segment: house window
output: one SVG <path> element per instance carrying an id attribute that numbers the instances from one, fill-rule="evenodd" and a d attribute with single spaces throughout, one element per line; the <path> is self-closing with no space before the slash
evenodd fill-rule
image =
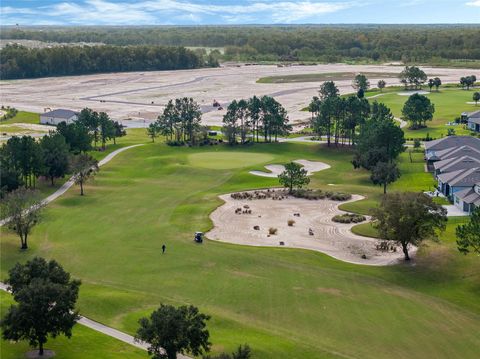
<path id="1" fill-rule="evenodd" d="M 455 196 L 455 203 L 457 204 L 461 203 L 460 202 L 459 198 Z"/>

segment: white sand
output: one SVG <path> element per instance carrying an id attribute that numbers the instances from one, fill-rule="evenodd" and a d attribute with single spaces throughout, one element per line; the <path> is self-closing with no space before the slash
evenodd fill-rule
<path id="1" fill-rule="evenodd" d="M 335 215 L 345 213 L 338 209 L 338 205 L 346 202 L 340 202 L 328 200 L 307 200 L 290 197 L 282 200 L 265 199 L 261 200 L 233 200 L 229 194 L 219 196 L 225 203 L 214 211 L 210 216 L 214 224 L 214 228 L 206 234 L 209 239 L 244 245 L 300 248 L 319 251 L 342 261 L 358 264 L 375 265 L 379 266 L 398 263 L 404 256 L 399 247 L 396 252 L 383 252 L 376 250 L 377 239 L 360 236 L 353 234 L 350 229 L 356 224 L 343 224 L 334 222 L 330 219 Z M 253 214 L 235 214 L 235 209 L 242 208 L 248 204 Z M 278 234 L 268 236 L 269 227 L 278 228 Z M 353 195 L 352 202 L 364 198 L 358 195 Z M 291 227 L 286 223 L 291 219 L 296 223 Z M 309 228 L 313 230 L 314 236 L 309 234 Z M 417 248 L 412 248 L 410 253 L 414 254 Z M 261 230 L 255 230 L 253 226 L 259 226 Z M 300 217 L 294 216 L 294 213 L 300 213 Z M 365 254 L 367 259 L 360 258 Z M 284 245 L 279 244 L 284 241 Z"/>
<path id="2" fill-rule="evenodd" d="M 330 168 L 331 166 L 325 163 L 317 161 L 312 161 L 300 159 L 298 160 L 292 161 L 303 166 L 307 171 L 307 175 L 311 175 L 316 172 Z M 257 170 L 248 172 L 257 176 L 267 177 L 274 178 L 278 177 L 285 169 L 284 165 L 275 164 L 274 164 L 264 166 L 270 172 L 258 171 Z"/>

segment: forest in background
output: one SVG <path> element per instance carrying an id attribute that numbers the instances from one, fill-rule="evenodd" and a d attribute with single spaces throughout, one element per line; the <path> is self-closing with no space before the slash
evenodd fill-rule
<path id="1" fill-rule="evenodd" d="M 443 60 L 480 60 L 480 25 L 337 25 L 269 26 L 157 26 L 135 27 L 24 27 L 20 28 L 4 27 L 0 33 L 1 39 L 23 39 L 50 42 L 96 42 L 111 45 L 156 45 L 224 48 L 223 60 L 274 61 L 308 61 L 331 62 L 353 60 L 382 61 L 425 62 Z"/>
<path id="2" fill-rule="evenodd" d="M 54 46 L 31 49 L 16 45 L 8 45 L 0 51 L 0 70 L 2 79 L 28 78 L 48 76 L 76 75 L 103 72 L 140 71 L 186 69 L 207 66 L 218 66 L 219 61 L 272 62 L 337 62 L 376 63 L 392 61 L 400 61 L 406 64 L 424 64 L 448 66 L 480 67 L 480 25 L 306 25 L 302 26 L 203 26 L 199 27 L 181 26 L 110 27 L 0 27 L 0 39 L 40 41 L 53 44 L 66 43 L 95 43 L 99 46 Z"/>

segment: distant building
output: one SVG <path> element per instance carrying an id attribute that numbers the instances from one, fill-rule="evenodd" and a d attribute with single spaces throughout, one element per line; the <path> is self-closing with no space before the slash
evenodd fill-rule
<path id="1" fill-rule="evenodd" d="M 470 188 L 465 189 L 454 194 L 454 202 L 455 206 L 463 211 L 468 213 L 472 213 L 475 208 L 480 207 L 480 181 Z"/>
<path id="2" fill-rule="evenodd" d="M 480 167 L 480 159 L 468 156 L 464 156 L 460 157 L 452 157 L 444 160 L 438 161 L 433 163 L 435 177 L 442 173 L 458 171 L 459 170 L 472 169 L 470 168 Z"/>
<path id="3" fill-rule="evenodd" d="M 57 109 L 52 111 L 47 112 L 40 115 L 40 123 L 48 125 L 57 125 L 62 122 L 66 122 L 68 124 L 75 122 L 78 118 L 78 112 L 66 109 Z"/>
<path id="4" fill-rule="evenodd" d="M 480 139 L 470 136 L 448 136 L 436 140 L 425 142 L 425 157 L 429 170 L 433 171 L 433 163 L 440 160 L 445 159 L 443 156 L 450 151 L 458 150 L 466 145 L 474 150 L 480 151 Z M 463 155 L 467 155 L 465 152 Z"/>
<path id="5" fill-rule="evenodd" d="M 476 167 L 468 169 L 463 169 L 455 171 L 442 173 L 437 176 L 438 184 L 438 188 L 447 198 L 453 199 L 454 195 L 458 192 L 468 189 L 472 188 L 475 184 L 480 183 L 480 167 Z"/>
<path id="6" fill-rule="evenodd" d="M 468 130 L 469 129 L 474 132 L 480 132 L 480 110 L 477 111 L 468 113 L 469 112 L 466 112 L 462 113 L 462 121 L 467 123 Z"/>

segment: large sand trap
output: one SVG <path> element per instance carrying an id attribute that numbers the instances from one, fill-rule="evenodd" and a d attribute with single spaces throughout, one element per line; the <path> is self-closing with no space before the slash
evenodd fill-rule
<path id="1" fill-rule="evenodd" d="M 331 166 L 325 163 L 316 161 L 312 161 L 300 159 L 299 160 L 292 161 L 303 166 L 307 171 L 307 175 L 311 175 L 316 172 L 330 168 Z M 250 171 L 251 174 L 264 177 L 268 177 L 275 178 L 282 173 L 285 169 L 284 165 L 274 164 L 264 166 L 270 172 L 258 171 Z"/>
<path id="2" fill-rule="evenodd" d="M 352 233 L 350 229 L 355 224 L 345 224 L 335 223 L 331 219 L 334 215 L 346 213 L 338 209 L 339 202 L 328 200 L 308 200 L 290 197 L 282 200 L 265 199 L 247 200 L 236 200 L 231 198 L 230 194 L 219 196 L 225 203 L 212 212 L 211 217 L 215 227 L 206 234 L 208 238 L 231 243 L 255 246 L 271 246 L 309 249 L 321 252 L 343 261 L 359 264 L 376 265 L 388 265 L 398 263 L 403 257 L 401 250 L 397 248 L 397 252 L 383 252 L 376 250 L 377 239 L 358 236 Z M 244 205 L 248 205 L 252 212 L 251 214 L 235 214 L 236 208 L 243 208 Z M 277 235 L 267 235 L 270 227 L 278 228 Z M 351 201 L 357 201 L 364 197 L 354 194 Z M 296 223 L 291 227 L 286 223 L 291 219 Z M 253 226 L 259 226 L 261 230 L 255 230 Z M 310 227 L 313 231 L 313 236 L 309 234 Z M 299 213 L 300 217 L 294 216 L 294 213 Z M 366 259 L 362 259 L 362 255 L 366 255 Z M 416 248 L 411 248 L 413 253 Z M 279 244 L 284 241 L 284 245 Z"/>

